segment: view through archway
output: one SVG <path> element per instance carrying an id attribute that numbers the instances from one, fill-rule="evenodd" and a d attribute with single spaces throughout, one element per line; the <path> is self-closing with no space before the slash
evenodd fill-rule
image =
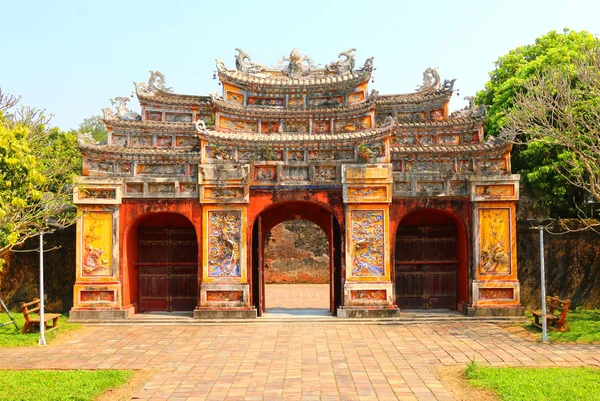
<path id="1" fill-rule="evenodd" d="M 283 311 L 291 309 L 304 309 L 328 311 L 330 306 L 330 269 L 329 244 L 325 232 L 318 226 L 311 222 L 303 220 L 295 220 L 281 223 L 272 228 L 266 237 L 264 253 L 265 291 L 267 311 Z"/>

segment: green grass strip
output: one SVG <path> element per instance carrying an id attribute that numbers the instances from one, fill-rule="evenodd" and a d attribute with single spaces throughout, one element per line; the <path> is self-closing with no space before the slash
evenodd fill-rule
<path id="1" fill-rule="evenodd" d="M 548 337 L 551 342 L 566 342 L 589 343 L 600 343 L 600 309 L 584 310 L 578 307 L 577 310 L 569 311 L 566 320 L 571 330 L 564 332 L 554 332 L 549 327 Z M 541 334 L 541 330 L 530 323 L 524 327 L 532 332 Z"/>
<path id="2" fill-rule="evenodd" d="M 82 401 L 93 400 L 106 390 L 124 385 L 133 375 L 133 371 L 123 370 L 97 370 L 93 371 L 75 370 L 0 370 L 0 400 L 9 401 L 25 400 L 30 401 L 42 400 L 61 401 Z"/>
<path id="3" fill-rule="evenodd" d="M 25 322 L 22 313 L 11 312 L 11 314 L 17 323 L 19 330 L 17 330 L 13 324 L 0 327 L 0 348 L 17 347 L 23 347 L 34 346 L 38 344 L 39 336 L 38 326 L 35 327 L 36 332 L 28 334 L 21 334 L 20 331 L 23 327 Z M 63 333 L 71 331 L 80 328 L 81 325 L 66 322 L 67 318 L 64 316 L 59 317 L 59 328 L 46 334 L 45 336 L 47 343 L 51 343 L 52 340 Z M 0 313 L 0 324 L 9 321 L 8 316 L 4 313 Z"/>
<path id="4" fill-rule="evenodd" d="M 474 363 L 470 363 L 465 372 L 469 385 L 490 390 L 494 392 L 504 401 L 600 401 L 600 369 L 579 367 L 573 368 L 552 367 L 548 368 L 509 368 L 505 367 L 497 368 L 480 366 Z"/>

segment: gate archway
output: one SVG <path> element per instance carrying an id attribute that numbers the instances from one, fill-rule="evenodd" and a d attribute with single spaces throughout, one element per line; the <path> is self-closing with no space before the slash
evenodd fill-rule
<path id="1" fill-rule="evenodd" d="M 184 216 L 178 213 L 159 212 L 147 215 L 139 219 L 132 227 L 129 234 L 130 257 L 134 258 L 129 275 L 133 278 L 130 291 L 137 295 L 138 312 L 165 312 L 192 311 L 198 304 L 198 286 L 199 282 L 198 253 L 198 242 L 195 229 L 191 222 Z"/>
<path id="2" fill-rule="evenodd" d="M 457 309 L 458 302 L 466 302 L 468 297 L 467 250 L 465 228 L 461 221 L 450 213 L 440 210 L 420 210 L 409 214 L 402 219 L 396 233 L 395 250 L 395 283 L 396 303 L 400 308 L 409 309 Z"/>
<path id="3" fill-rule="evenodd" d="M 324 207 L 311 202 L 295 201 L 289 201 L 276 204 L 262 211 L 255 219 L 252 231 L 252 302 L 260 317 L 266 308 L 265 283 L 265 272 L 264 249 L 267 236 L 271 229 L 283 222 L 293 220 L 305 220 L 313 223 L 320 227 L 325 233 L 328 241 L 329 268 L 330 304 L 329 310 L 333 315 L 342 302 L 342 276 L 341 272 L 342 258 L 342 237 L 339 224 L 333 213 Z"/>

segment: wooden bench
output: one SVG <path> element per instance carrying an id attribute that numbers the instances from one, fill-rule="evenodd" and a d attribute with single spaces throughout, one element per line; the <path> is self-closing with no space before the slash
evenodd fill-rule
<path id="1" fill-rule="evenodd" d="M 562 300 L 557 296 L 552 297 L 548 296 L 546 298 L 546 310 L 547 308 L 546 318 L 547 328 L 554 327 L 554 331 L 560 332 L 569 331 L 569 327 L 566 321 L 567 314 L 570 306 L 571 300 Z M 542 312 L 535 311 L 533 313 L 535 320 L 533 325 L 537 327 L 542 328 L 541 320 L 542 316 Z"/>
<path id="2" fill-rule="evenodd" d="M 25 323 L 21 333 L 33 333 L 35 325 L 40 325 L 40 319 L 39 315 L 40 307 L 40 300 L 36 298 L 31 302 L 27 303 L 21 303 L 21 308 L 25 321 Z M 58 320 L 61 314 L 44 314 L 44 326 L 47 332 L 49 332 L 57 328 L 58 328 Z M 47 324 L 51 319 L 53 322 L 51 328 L 47 329 Z M 38 314 L 37 318 L 29 315 L 37 312 Z M 31 305 L 34 307 L 30 309 Z"/>

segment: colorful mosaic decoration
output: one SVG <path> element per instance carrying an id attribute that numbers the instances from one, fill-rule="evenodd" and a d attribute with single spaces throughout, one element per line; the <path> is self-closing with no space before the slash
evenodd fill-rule
<path id="1" fill-rule="evenodd" d="M 206 291 L 206 298 L 208 302 L 241 302 L 243 299 L 243 291 L 211 291 Z"/>
<path id="2" fill-rule="evenodd" d="M 494 300 L 495 299 L 507 299 L 511 300 L 514 299 L 514 288 L 479 288 L 479 299 L 483 300 L 488 299 Z"/>
<path id="3" fill-rule="evenodd" d="M 241 264 L 240 260 L 241 238 L 241 211 L 210 211 L 208 215 L 208 277 L 241 277 Z"/>
<path id="4" fill-rule="evenodd" d="M 111 303 L 115 301 L 115 291 L 81 291 L 80 296 L 81 302 L 111 302 Z"/>
<path id="5" fill-rule="evenodd" d="M 351 212 L 352 270 L 352 275 L 366 277 L 370 276 L 379 277 L 384 276 L 385 272 L 384 261 L 384 214 L 382 210 L 352 210 Z"/>

